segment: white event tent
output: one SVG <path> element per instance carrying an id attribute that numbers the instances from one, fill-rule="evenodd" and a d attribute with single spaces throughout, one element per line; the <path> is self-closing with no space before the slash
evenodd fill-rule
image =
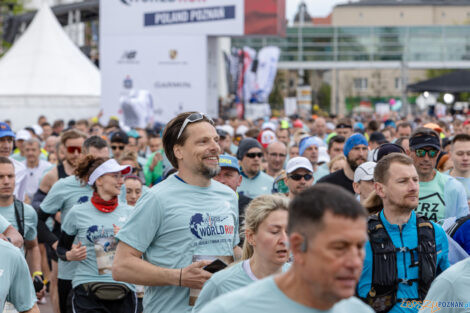
<path id="1" fill-rule="evenodd" d="M 97 115 L 100 105 L 101 83 L 99 70 L 79 49 L 68 37 L 55 17 L 48 5 L 44 4 L 37 13 L 27 30 L 23 34 L 0 60 L 0 120 L 10 119 L 15 130 L 38 123 L 37 118 L 41 115 L 45 115 L 50 122 L 59 118 L 67 120 L 72 119 L 89 118 Z"/>

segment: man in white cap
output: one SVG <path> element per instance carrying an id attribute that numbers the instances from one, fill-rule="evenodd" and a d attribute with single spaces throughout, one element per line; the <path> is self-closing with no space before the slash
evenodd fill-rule
<path id="1" fill-rule="evenodd" d="M 16 148 L 12 156 L 11 157 L 16 160 L 20 162 L 22 162 L 26 160 L 26 158 L 24 154 L 24 142 L 32 138 L 32 137 L 29 131 L 24 129 L 20 129 L 17 133 L 15 137 L 15 142 Z"/>
<path id="2" fill-rule="evenodd" d="M 289 190 L 288 196 L 292 200 L 296 196 L 306 189 L 312 186 L 314 181 L 312 165 L 308 159 L 304 157 L 296 157 L 289 160 L 286 166 L 286 177 L 284 181 Z"/>
<path id="3" fill-rule="evenodd" d="M 358 200 L 363 203 L 374 189 L 374 182 L 373 177 L 376 164 L 375 162 L 365 162 L 360 165 L 354 172 L 354 177 L 353 188 L 356 194 Z"/>

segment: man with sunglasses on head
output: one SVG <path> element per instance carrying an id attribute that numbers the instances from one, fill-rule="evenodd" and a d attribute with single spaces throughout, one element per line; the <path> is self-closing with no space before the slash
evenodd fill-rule
<path id="1" fill-rule="evenodd" d="M 416 129 L 410 139 L 410 150 L 409 155 L 413 160 L 415 166 L 419 176 L 419 183 L 420 187 L 419 194 L 419 204 L 415 211 L 434 222 L 440 222 L 451 217 L 461 217 L 469 214 L 469 209 L 465 189 L 463 185 L 454 178 L 443 174 L 435 169 L 438 155 L 440 151 L 440 140 L 439 135 L 434 131 L 425 127 Z"/>
<path id="2" fill-rule="evenodd" d="M 289 190 L 288 196 L 292 200 L 296 196 L 306 189 L 312 186 L 314 181 L 312 165 L 308 159 L 304 157 L 294 157 L 287 162 L 286 169 L 286 177 L 284 181 Z"/>
<path id="3" fill-rule="evenodd" d="M 184 312 L 189 313 L 192 308 L 190 304 L 190 289 L 201 289 L 204 283 L 211 277 L 211 273 L 203 269 L 212 262 L 205 260 L 218 258 L 227 259 L 240 254 L 238 228 L 239 222 L 237 196 L 232 189 L 212 179 L 220 172 L 218 136 L 212 120 L 202 113 L 187 112 L 180 114 L 168 123 L 163 134 L 163 142 L 166 156 L 177 171 L 140 198 L 131 216 L 116 236 L 119 240 L 112 271 L 114 280 L 147 286 L 143 302 L 144 312 Z"/>
<path id="4" fill-rule="evenodd" d="M 270 194 L 275 179 L 261 171 L 261 165 L 263 156 L 264 156 L 261 144 L 256 140 L 252 138 L 245 138 L 240 143 L 237 153 L 237 157 L 241 166 L 243 179 L 238 191 L 240 193 L 250 198 L 254 198 L 260 195 L 266 194 Z"/>
<path id="5" fill-rule="evenodd" d="M 53 232 L 48 229 L 45 223 L 48 218 L 56 215 L 59 211 L 61 214 L 61 220 L 63 220 L 73 206 L 77 204 L 88 202 L 92 195 L 93 191 L 91 187 L 82 185 L 75 175 L 71 175 L 56 182 L 40 204 L 38 211 L 38 239 L 43 242 L 54 250 L 56 250 L 60 233 L 60 221 L 57 222 Z M 58 284 L 58 293 L 60 312 L 65 313 L 72 311 L 69 297 L 70 297 L 72 285 L 71 284 L 75 271 L 76 265 L 74 262 L 67 262 L 62 260 L 58 260 L 56 253 L 51 253 L 53 274 L 58 278 L 58 282 L 51 280 L 51 284 L 55 283 Z M 100 137 L 96 136 L 92 136 L 84 141 L 81 151 L 85 154 L 90 154 L 97 158 L 101 157 L 105 158 L 109 157 L 109 149 L 106 141 Z"/>

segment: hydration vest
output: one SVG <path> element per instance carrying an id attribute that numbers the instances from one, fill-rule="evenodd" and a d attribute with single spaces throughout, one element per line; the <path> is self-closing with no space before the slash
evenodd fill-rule
<path id="1" fill-rule="evenodd" d="M 369 239 L 373 255 L 373 268 L 371 288 L 366 297 L 361 299 L 370 306 L 378 313 L 384 313 L 389 311 L 399 301 L 413 300 L 414 299 L 397 299 L 398 287 L 400 283 L 411 285 L 417 280 L 419 298 L 414 300 L 424 300 L 432 282 L 436 276 L 437 268 L 437 257 L 435 235 L 434 228 L 431 222 L 424 217 L 417 215 L 416 217 L 418 241 L 418 245 L 415 249 L 403 248 L 396 248 L 393 243 L 382 222 L 379 214 L 374 214 L 369 217 L 368 226 Z M 397 256 L 396 252 L 410 252 L 411 258 L 411 265 L 404 264 L 406 266 L 413 267 L 418 266 L 419 270 L 419 279 L 399 279 L 397 272 Z M 417 261 L 415 255 L 415 251 L 418 256 Z"/>

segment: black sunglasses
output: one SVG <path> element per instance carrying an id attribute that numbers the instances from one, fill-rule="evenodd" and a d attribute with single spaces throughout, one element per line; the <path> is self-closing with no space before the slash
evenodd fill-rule
<path id="1" fill-rule="evenodd" d="M 298 174 L 291 174 L 293 175 L 289 175 L 289 178 L 293 179 L 295 181 L 300 181 L 303 177 L 304 179 L 304 180 L 308 181 L 312 179 L 313 177 L 313 175 L 311 174 L 306 174 L 302 175 Z"/>
<path id="2" fill-rule="evenodd" d="M 249 153 L 245 154 L 246 157 L 254 159 L 256 157 L 261 158 L 263 157 L 263 153 L 261 152 L 257 153 Z"/>
<path id="3" fill-rule="evenodd" d="M 123 151 L 125 147 L 123 146 L 119 146 L 113 145 L 112 144 L 111 149 L 114 150 L 118 149 L 122 151 L 122 149 Z"/>

